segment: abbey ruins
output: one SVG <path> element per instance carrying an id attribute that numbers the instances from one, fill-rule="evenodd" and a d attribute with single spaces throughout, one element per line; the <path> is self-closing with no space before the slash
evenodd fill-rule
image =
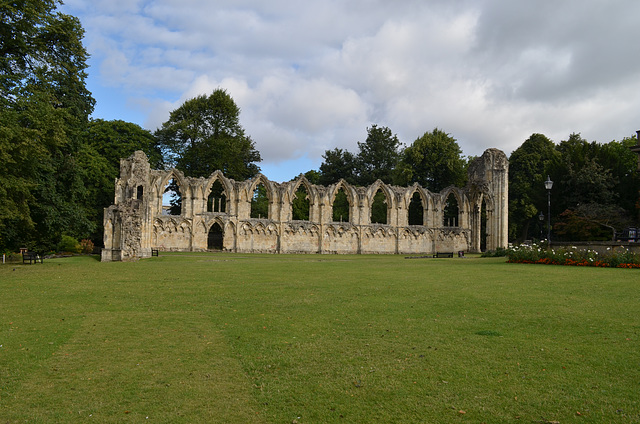
<path id="1" fill-rule="evenodd" d="M 303 175 L 290 182 L 275 183 L 260 174 L 241 183 L 227 178 L 218 170 L 206 178 L 185 177 L 180 170 L 151 170 L 146 155 L 140 150 L 121 162 L 120 178 L 116 180 L 115 203 L 104 211 L 104 247 L 101 261 L 123 261 L 151 257 L 152 250 L 169 251 L 197 251 L 218 250 L 247 253 L 396 254 L 424 255 L 439 252 L 476 252 L 507 246 L 508 228 L 508 159 L 501 150 L 489 149 L 469 166 L 468 183 L 465 188 L 447 187 L 439 193 L 433 193 L 417 184 L 407 187 L 392 186 L 379 181 L 367 187 L 357 187 L 342 181 L 327 187 L 311 184 Z M 171 211 L 164 204 L 166 187 L 176 187 L 181 196 L 181 208 Z M 268 200 L 265 216 L 255 214 L 256 198 L 260 188 Z M 304 195 L 305 219 L 295 219 L 294 200 Z M 372 223 L 372 210 L 381 200 L 387 216 Z M 339 196 L 344 202 L 344 213 L 338 217 L 333 210 Z"/>

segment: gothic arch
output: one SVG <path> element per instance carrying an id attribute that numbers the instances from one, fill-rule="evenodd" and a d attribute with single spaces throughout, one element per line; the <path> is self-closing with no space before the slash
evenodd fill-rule
<path id="1" fill-rule="evenodd" d="M 366 191 L 366 198 L 368 222 L 372 222 L 372 218 L 375 212 L 374 209 L 376 201 L 375 197 L 379 191 L 384 195 L 384 202 L 386 205 L 386 213 L 385 224 L 388 225 L 392 223 L 392 216 L 391 211 L 396 208 L 397 203 L 395 194 L 388 185 L 377 179 Z"/>

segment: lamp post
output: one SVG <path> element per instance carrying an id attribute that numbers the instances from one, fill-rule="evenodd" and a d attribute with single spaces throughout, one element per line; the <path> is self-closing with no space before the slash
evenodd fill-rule
<path id="1" fill-rule="evenodd" d="M 546 189 L 548 193 L 548 217 L 547 215 L 548 220 L 547 235 L 547 240 L 550 247 L 550 206 L 551 208 L 550 196 L 551 190 L 553 186 L 553 181 L 551 181 L 549 175 L 544 183 Z"/>

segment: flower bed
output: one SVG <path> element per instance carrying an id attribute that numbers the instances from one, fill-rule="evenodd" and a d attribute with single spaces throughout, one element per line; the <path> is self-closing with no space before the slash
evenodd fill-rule
<path id="1" fill-rule="evenodd" d="M 574 266 L 583 266 L 625 268 L 640 268 L 640 255 L 629 251 L 628 249 L 613 249 L 608 248 L 606 252 L 601 254 L 594 250 L 589 249 L 585 250 L 574 247 L 566 248 L 546 249 L 536 244 L 530 245 L 521 245 L 508 248 L 506 255 L 509 263 L 523 263 Z"/>

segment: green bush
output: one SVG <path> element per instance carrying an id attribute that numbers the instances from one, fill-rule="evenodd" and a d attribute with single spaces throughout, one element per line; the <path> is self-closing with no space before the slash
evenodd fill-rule
<path id="1" fill-rule="evenodd" d="M 81 244 L 74 238 L 70 236 L 63 235 L 61 241 L 58 246 L 58 250 L 61 252 L 80 253 L 82 249 Z"/>

